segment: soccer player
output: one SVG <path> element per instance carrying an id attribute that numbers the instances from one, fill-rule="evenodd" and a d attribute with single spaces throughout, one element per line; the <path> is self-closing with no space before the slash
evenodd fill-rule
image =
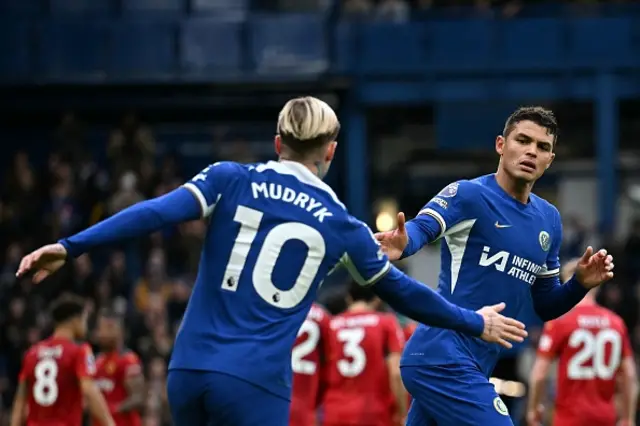
<path id="1" fill-rule="evenodd" d="M 517 317 L 524 306 L 531 302 L 540 318 L 546 322 L 564 314 L 583 298 L 589 289 L 599 285 L 613 277 L 613 258 L 604 250 L 595 251 L 589 246 L 577 266 L 575 276 L 562 286 L 559 279 L 559 251 L 562 240 L 562 225 L 560 215 L 554 206 L 531 192 L 536 181 L 553 162 L 558 130 L 556 119 L 552 112 L 540 107 L 526 107 L 517 109 L 507 120 L 502 134 L 496 138 L 495 148 L 500 157 L 497 173 L 450 184 L 424 206 L 417 216 L 405 225 L 403 212 L 398 214 L 398 229 L 376 235 L 392 261 L 412 255 L 426 244 L 442 239 L 441 266 L 438 289 L 441 295 L 453 303 L 471 309 L 505 300 L 507 315 Z M 507 409 L 488 379 L 500 355 L 500 348 L 450 330 L 420 324 L 406 346 L 401 363 L 403 382 L 414 399 L 408 417 L 408 425 L 468 426 L 483 425 L 501 426 L 512 424 Z"/>
<path id="2" fill-rule="evenodd" d="M 398 424 L 406 415 L 406 392 L 401 381 L 399 363 L 404 341 L 403 333 L 394 314 L 378 312 L 373 307 L 376 298 L 371 289 L 355 284 L 351 286 L 347 300 L 348 306 L 346 311 L 333 317 L 330 322 L 330 333 L 327 358 L 329 362 L 327 388 L 323 400 L 323 426 L 389 426 Z"/>
<path id="3" fill-rule="evenodd" d="M 124 347 L 123 325 L 121 318 L 112 312 L 103 311 L 98 315 L 96 333 L 100 351 L 96 361 L 97 370 L 96 375 L 96 383 L 105 397 L 107 404 L 117 426 L 141 426 L 141 419 L 139 411 L 143 408 L 145 397 L 145 388 L 143 372 L 139 357 L 133 352 Z M 101 426 L 98 421 L 94 418 L 94 426 Z"/>
<path id="4" fill-rule="evenodd" d="M 626 327 L 622 319 L 611 311 L 596 304 L 595 293 L 596 289 L 592 289 L 579 304 L 568 313 L 555 320 L 545 324 L 538 348 L 538 355 L 531 372 L 527 421 L 529 426 L 540 426 L 544 409 L 542 405 L 543 388 L 553 361 L 559 358 L 553 426 L 635 426 L 638 389 L 635 363 Z M 621 396 L 620 403 L 622 413 L 617 416 L 614 398 L 618 379 L 620 383 Z"/>
<path id="5" fill-rule="evenodd" d="M 11 426 L 19 426 L 23 424 L 26 409 L 26 426 L 82 426 L 83 398 L 87 401 L 91 414 L 100 420 L 101 425 L 110 426 L 115 425 L 104 400 L 93 380 L 95 372 L 95 361 L 89 345 L 75 342 L 85 338 L 87 316 L 82 299 L 71 296 L 63 296 L 51 306 L 51 315 L 56 329 L 51 337 L 36 344 L 29 349 L 24 358 L 11 418 Z"/>
<path id="6" fill-rule="evenodd" d="M 324 388 L 323 377 L 326 360 L 324 348 L 328 340 L 330 316 L 321 306 L 314 303 L 298 332 L 295 345 L 291 354 L 293 378 L 289 426 L 314 426 L 317 422 L 317 411 Z"/>
<path id="7" fill-rule="evenodd" d="M 288 424 L 292 377 L 291 350 L 321 282 L 336 265 L 343 264 L 361 285 L 370 287 L 398 311 L 419 321 L 453 329 L 495 343 L 511 346 L 510 341 L 521 341 L 526 334 L 523 323 L 501 316 L 504 304 L 482 308 L 477 312 L 457 307 L 426 286 L 410 278 L 391 265 L 366 225 L 350 216 L 331 188 L 322 181 L 334 157 L 340 125 L 334 111 L 325 103 L 314 97 L 289 100 L 279 115 L 275 145 L 279 160 L 256 165 L 221 162 L 209 166 L 183 186 L 163 196 L 136 204 L 82 232 L 37 250 L 22 259 L 17 275 L 35 270 L 33 278 L 37 283 L 62 266 L 68 257 L 74 257 L 100 245 L 154 232 L 166 226 L 201 218 L 208 218 L 208 227 L 195 286 L 175 341 L 168 376 L 168 396 L 175 425 L 194 426 L 208 424 L 242 426 L 280 426 Z"/>

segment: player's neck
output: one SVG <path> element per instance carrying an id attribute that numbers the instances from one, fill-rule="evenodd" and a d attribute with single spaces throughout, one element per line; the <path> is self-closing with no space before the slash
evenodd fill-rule
<path id="1" fill-rule="evenodd" d="M 508 175 L 502 168 L 498 168 L 496 175 L 496 181 L 501 188 L 509 195 L 518 201 L 524 204 L 528 203 L 531 192 L 532 191 L 533 183 L 519 181 Z"/>
<path id="2" fill-rule="evenodd" d="M 74 340 L 75 340 L 75 336 L 72 330 L 69 329 L 65 327 L 59 327 L 54 330 L 52 337 L 55 339 Z"/>
<path id="3" fill-rule="evenodd" d="M 288 158 L 280 156 L 279 161 L 288 161 L 298 163 L 304 166 L 310 170 L 313 174 L 317 176 L 322 180 L 325 174 L 324 166 L 322 162 L 316 161 L 317 162 L 309 161 L 302 161 L 292 160 Z"/>
<path id="4" fill-rule="evenodd" d="M 357 301 L 353 303 L 347 308 L 348 313 L 349 312 L 367 312 L 372 310 L 371 306 L 367 303 L 362 301 Z"/>

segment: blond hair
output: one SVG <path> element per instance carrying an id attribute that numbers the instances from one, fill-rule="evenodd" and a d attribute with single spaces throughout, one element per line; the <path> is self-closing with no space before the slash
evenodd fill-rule
<path id="1" fill-rule="evenodd" d="M 340 130 L 340 124 L 334 110 L 325 102 L 317 98 L 310 96 L 291 99 L 287 102 L 279 114 L 277 129 L 283 143 L 301 155 L 335 140 Z"/>

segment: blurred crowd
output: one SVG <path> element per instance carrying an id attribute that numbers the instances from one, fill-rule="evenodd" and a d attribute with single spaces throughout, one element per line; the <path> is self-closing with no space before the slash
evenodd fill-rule
<path id="1" fill-rule="evenodd" d="M 561 3 L 569 7 L 568 12 L 578 15 L 596 15 L 604 12 L 603 5 L 608 8 L 632 4 L 632 0 L 618 0 L 606 2 L 602 0 L 569 0 L 558 2 L 540 0 L 470 0 L 341 0 L 342 16 L 350 18 L 371 18 L 389 21 L 400 22 L 412 19 L 477 17 L 492 17 L 513 18 L 537 13 L 544 9 L 553 10 Z"/>
<path id="2" fill-rule="evenodd" d="M 30 345 L 47 336 L 51 328 L 46 308 L 55 295 L 68 291 L 86 296 L 88 309 L 94 313 L 105 307 L 114 310 L 125 318 L 127 327 L 126 345 L 139 354 L 144 363 L 148 392 L 144 416 L 146 425 L 168 425 L 169 421 L 165 391 L 166 368 L 176 330 L 187 303 L 199 260 L 200 248 L 206 227 L 203 221 L 194 221 L 141 239 L 102 249 L 69 262 L 61 272 L 35 287 L 28 279 L 15 280 L 15 272 L 22 256 L 30 250 L 78 231 L 143 199 L 161 195 L 177 187 L 189 177 L 182 174 L 180 157 L 173 155 L 158 156 L 153 131 L 130 113 L 112 131 L 106 143 L 106 161 L 99 165 L 89 151 L 82 124 L 71 114 L 66 114 L 51 136 L 51 151 L 44 167 L 37 167 L 27 152 L 17 151 L 5 172 L 0 197 L 0 305 L 6 307 L 0 313 L 0 425 L 7 422 L 23 352 Z M 636 220 L 625 242 L 601 241 L 616 257 L 616 279 L 605 286 L 599 297 L 602 304 L 620 314 L 628 326 L 636 351 L 640 351 L 640 326 L 638 320 L 640 265 L 635 259 L 640 258 L 640 220 Z M 564 260 L 578 256 L 593 239 L 593 233 L 582 225 L 579 219 L 567 217 L 565 225 Z M 534 330 L 532 343 L 520 353 L 522 378 L 525 382 L 536 341 Z M 243 160 L 242 150 L 230 149 L 220 159 Z M 328 306 L 334 313 L 342 309 Z"/>
<path id="3" fill-rule="evenodd" d="M 68 291 L 87 297 L 87 307 L 93 314 L 104 308 L 114 309 L 127 320 L 127 346 L 137 352 L 144 362 L 149 390 L 145 413 L 147 425 L 163 425 L 168 421 L 165 391 L 166 364 L 172 347 L 174 334 L 186 306 L 197 265 L 205 224 L 199 220 L 152 235 L 147 238 L 104 249 L 68 262 L 62 271 L 36 287 L 27 279 L 16 281 L 15 271 L 22 256 L 32 249 L 78 231 L 143 199 L 164 194 L 184 182 L 178 159 L 172 156 L 156 159 L 156 146 L 152 132 L 130 114 L 112 131 L 106 144 L 108 162 L 101 165 L 94 162 L 87 148 L 82 125 L 69 113 L 51 137 L 52 149 L 45 168 L 36 168 L 25 151 L 16 153 L 4 177 L 0 202 L 0 249 L 3 254 L 0 279 L 0 305 L 5 306 L 0 317 L 0 392 L 2 398 L 1 419 L 7 420 L 23 352 L 30 345 L 46 336 L 50 329 L 46 307 L 55 295 Z"/>

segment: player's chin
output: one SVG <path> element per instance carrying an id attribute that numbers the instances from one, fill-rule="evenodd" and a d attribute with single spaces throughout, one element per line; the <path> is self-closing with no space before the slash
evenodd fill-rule
<path id="1" fill-rule="evenodd" d="M 518 180 L 529 183 L 530 182 L 534 182 L 540 177 L 541 173 L 538 172 L 536 168 L 522 166 L 518 166 L 512 171 L 512 176 Z"/>

